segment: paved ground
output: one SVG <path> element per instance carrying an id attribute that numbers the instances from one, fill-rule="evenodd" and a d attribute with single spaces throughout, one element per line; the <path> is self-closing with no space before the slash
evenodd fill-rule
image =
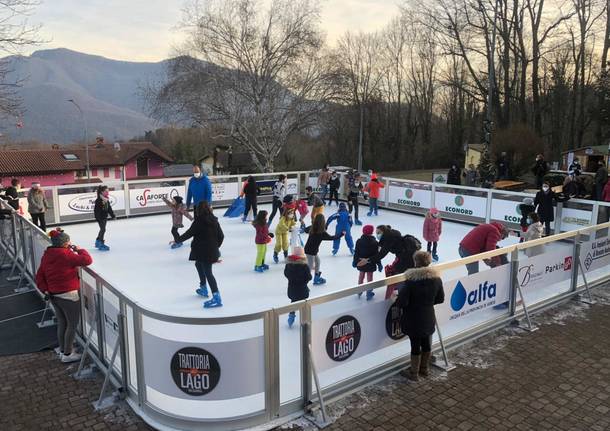
<path id="1" fill-rule="evenodd" d="M 334 421 L 329 429 L 339 431 L 408 429 L 413 430 L 610 430 L 610 287 L 599 295 L 600 304 L 591 307 L 574 302 L 535 317 L 542 329 L 531 334 L 512 329 L 499 331 L 452 353 L 451 358 L 459 367 L 448 375 L 436 371 L 429 380 L 411 384 L 397 376 L 333 404 L 329 409 Z M 75 369 L 61 364 L 48 352 L 0 358 L 0 431 L 30 430 L 150 430 L 124 404 L 99 413 L 93 410 L 91 403 L 97 397 L 101 384 L 101 379 L 77 382 L 69 376 Z M 304 419 L 286 428 L 301 429 L 311 428 Z"/>

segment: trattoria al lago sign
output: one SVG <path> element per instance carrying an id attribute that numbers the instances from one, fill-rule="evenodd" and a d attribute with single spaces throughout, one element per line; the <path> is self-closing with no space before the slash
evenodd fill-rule
<path id="1" fill-rule="evenodd" d="M 97 196 L 95 192 L 90 193 L 85 193 L 61 195 L 59 197 L 59 203 L 60 215 L 64 216 L 73 215 L 80 215 L 89 213 L 93 213 Z M 124 190 L 118 191 L 110 191 L 109 196 L 109 202 L 114 211 L 125 210 Z"/>
<path id="2" fill-rule="evenodd" d="M 172 377 L 177 387 L 183 392 L 191 396 L 202 396 L 207 394 L 213 390 L 218 385 L 221 375 L 221 370 L 218 360 L 210 353 L 203 349 L 195 347 L 185 347 L 176 352 L 172 358 L 170 368 Z"/>
<path id="3" fill-rule="evenodd" d="M 340 362 L 350 358 L 355 352 L 360 342 L 361 336 L 361 328 L 357 319 L 349 315 L 341 317 L 334 322 L 328 330 L 326 340 L 326 350 L 330 359 Z"/>

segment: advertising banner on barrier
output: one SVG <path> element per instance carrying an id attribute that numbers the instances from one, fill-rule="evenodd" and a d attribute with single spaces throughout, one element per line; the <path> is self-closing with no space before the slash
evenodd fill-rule
<path id="1" fill-rule="evenodd" d="M 175 196 L 182 196 L 186 201 L 185 186 L 181 185 L 182 186 L 159 187 L 155 187 L 136 189 L 129 189 L 130 209 L 159 207 L 164 207 L 165 205 L 163 198 L 170 200 Z"/>
<path id="2" fill-rule="evenodd" d="M 455 193 L 439 192 L 437 191 L 435 195 L 435 202 L 436 208 L 443 212 L 444 212 L 482 218 L 486 218 L 486 211 L 487 199 L 483 197 L 464 195 Z"/>
<path id="3" fill-rule="evenodd" d="M 424 190 L 412 187 L 412 184 L 394 181 L 390 181 L 389 188 L 389 203 L 415 208 L 429 209 L 431 206 L 431 200 L 432 190 Z"/>
<path id="4" fill-rule="evenodd" d="M 144 370 L 146 370 L 146 384 L 154 390 L 173 398 L 191 400 L 195 398 L 202 400 L 229 400 L 251 396 L 265 391 L 265 361 L 264 340 L 262 336 L 253 338 L 204 344 L 200 343 L 169 340 L 143 331 L 142 335 Z"/>
<path id="5" fill-rule="evenodd" d="M 400 328 L 401 310 L 393 305 L 393 300 L 379 302 L 367 303 L 365 307 L 361 307 L 336 315 L 318 320 L 314 319 L 312 323 L 312 348 L 318 370 L 322 372 L 343 364 L 347 361 L 353 360 L 387 347 L 399 341 L 405 337 Z"/>
<path id="6" fill-rule="evenodd" d="M 585 210 L 570 208 L 562 207 L 561 231 L 563 232 L 580 229 L 588 226 L 591 224 L 592 214 L 592 210 Z"/>
<path id="7" fill-rule="evenodd" d="M 443 283 L 445 291 L 445 303 L 436 306 L 436 313 L 439 324 L 471 319 L 477 320 L 476 315 L 490 308 L 504 303 L 509 300 L 510 286 L 510 264 L 501 266 Z"/>
<path id="8" fill-rule="evenodd" d="M 438 172 L 434 172 L 432 175 L 432 182 L 437 183 L 446 184 L 447 182 L 447 172 L 440 173 Z"/>
<path id="9" fill-rule="evenodd" d="M 257 180 L 257 185 L 259 189 L 259 196 L 269 196 L 273 194 L 273 186 L 277 181 L 277 179 L 273 179 L 271 180 Z M 286 186 L 286 194 L 297 195 L 298 189 L 298 178 L 288 178 Z"/>
<path id="10" fill-rule="evenodd" d="M 494 198 L 492 201 L 491 214 L 491 220 L 495 220 L 508 223 L 519 224 L 522 216 L 519 207 L 522 202 L 520 201 L 509 200 L 499 199 Z"/>
<path id="11" fill-rule="evenodd" d="M 224 183 L 212 183 L 212 196 L 213 202 L 224 201 L 231 201 L 235 199 L 239 196 L 240 190 L 240 186 L 235 182 L 226 182 Z"/>
<path id="12" fill-rule="evenodd" d="M 98 197 L 94 191 L 89 193 L 80 193 L 59 195 L 59 208 L 61 216 L 91 214 L 94 210 L 95 201 Z M 118 211 L 125 210 L 124 190 L 115 190 L 110 192 L 109 200 L 113 210 Z"/>
<path id="13" fill-rule="evenodd" d="M 610 265 L 610 237 L 603 238 L 582 243 L 581 247 L 580 258 L 585 271 L 586 272 L 594 271 L 607 266 Z"/>
<path id="14" fill-rule="evenodd" d="M 544 252 L 536 256 L 531 257 L 519 262 L 518 277 L 519 284 L 525 294 L 525 292 L 548 287 L 554 284 L 563 282 L 571 278 L 572 270 L 574 263 L 571 248 L 566 248 L 563 250 Z"/>

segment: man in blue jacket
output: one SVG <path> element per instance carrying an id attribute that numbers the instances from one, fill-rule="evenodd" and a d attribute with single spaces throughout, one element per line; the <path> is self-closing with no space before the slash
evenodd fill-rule
<path id="1" fill-rule="evenodd" d="M 190 178 L 188 186 L 186 205 L 189 210 L 192 202 L 195 208 L 200 202 L 205 201 L 211 205 L 212 203 L 212 188 L 211 183 L 207 176 L 202 174 L 199 166 L 195 165 L 193 167 L 193 177 Z"/>

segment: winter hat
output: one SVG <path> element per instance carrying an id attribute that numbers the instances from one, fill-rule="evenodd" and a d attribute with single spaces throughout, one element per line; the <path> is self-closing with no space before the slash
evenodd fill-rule
<path id="1" fill-rule="evenodd" d="M 375 229 L 373 225 L 365 225 L 362 230 L 363 234 L 366 235 L 372 235 Z"/>
<path id="2" fill-rule="evenodd" d="M 438 214 L 439 213 L 438 209 L 433 207 L 429 211 L 432 216 L 434 216 Z"/>
<path id="3" fill-rule="evenodd" d="M 340 211 L 348 209 L 347 208 L 347 207 L 345 203 L 343 202 L 342 201 L 339 205 L 339 209 Z"/>
<path id="4" fill-rule="evenodd" d="M 534 202 L 532 198 L 528 197 L 527 197 L 523 199 L 522 203 L 526 205 L 531 205 L 529 206 L 533 205 Z"/>
<path id="5" fill-rule="evenodd" d="M 178 204 L 182 204 L 183 203 L 183 199 L 182 197 L 177 195 L 173 197 L 174 201 Z"/>
<path id="6" fill-rule="evenodd" d="M 53 247 L 62 247 L 67 243 L 70 241 L 70 236 L 64 232 L 61 228 L 57 228 L 57 229 L 51 231 L 49 234 L 51 241 Z"/>
<path id="7" fill-rule="evenodd" d="M 297 246 L 293 247 L 293 254 L 289 256 L 288 255 L 288 260 L 292 261 L 293 262 L 297 262 L 306 259 L 304 248 L 300 246 Z"/>
<path id="8" fill-rule="evenodd" d="M 377 175 L 376 173 L 372 173 L 371 176 L 371 180 L 373 180 L 373 181 L 378 179 Z"/>

